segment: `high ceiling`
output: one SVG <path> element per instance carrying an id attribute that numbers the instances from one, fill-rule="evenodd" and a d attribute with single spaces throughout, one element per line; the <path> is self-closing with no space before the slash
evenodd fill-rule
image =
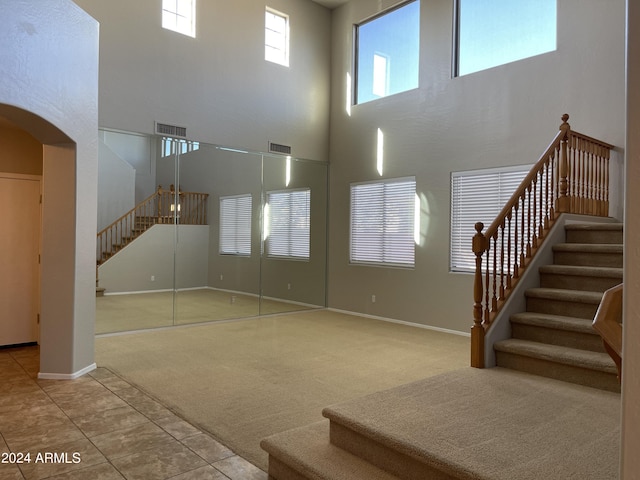
<path id="1" fill-rule="evenodd" d="M 348 0 L 311 0 L 330 9 L 333 9 L 338 7 L 344 4 L 348 3 Z"/>

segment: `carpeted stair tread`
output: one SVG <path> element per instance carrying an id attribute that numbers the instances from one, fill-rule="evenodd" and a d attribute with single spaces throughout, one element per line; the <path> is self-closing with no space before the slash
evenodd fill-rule
<path id="1" fill-rule="evenodd" d="M 558 330 L 562 330 L 585 334 L 590 334 L 598 336 L 597 332 L 593 329 L 592 320 L 588 319 L 558 315 L 547 314 L 532 312 L 521 312 L 510 316 L 511 323 L 515 323 L 540 327 Z"/>
<path id="2" fill-rule="evenodd" d="M 582 303 L 599 305 L 603 295 L 603 292 L 597 292 L 574 290 L 570 290 L 550 288 L 531 288 L 526 290 L 525 295 L 527 297 L 534 298 Z"/>
<path id="3" fill-rule="evenodd" d="M 610 223 L 606 223 L 569 223 L 564 226 L 565 230 L 578 231 L 623 231 L 623 223 L 618 223 L 614 222 Z"/>
<path id="4" fill-rule="evenodd" d="M 526 357 L 534 358 L 582 368 L 590 370 L 594 370 L 617 375 L 617 370 L 614 362 L 608 354 L 541 343 L 518 339 L 507 339 L 495 343 L 494 348 L 496 351 L 514 354 Z"/>
<path id="5" fill-rule="evenodd" d="M 347 452 L 329 443 L 329 421 L 325 420 L 317 423 L 276 434 L 261 441 L 261 447 L 270 454 L 269 474 L 280 480 L 303 478 L 311 480 L 398 480 L 398 478 Z"/>
<path id="6" fill-rule="evenodd" d="M 622 279 L 623 273 L 623 269 L 620 267 L 608 267 L 586 266 L 562 265 L 546 265 L 539 267 L 539 273 L 546 273 L 560 275 L 585 276 L 613 278 L 618 278 Z"/>
<path id="7" fill-rule="evenodd" d="M 375 445 L 403 455 L 408 461 L 417 461 L 441 471 L 452 478 L 463 479 L 523 480 L 582 478 L 617 478 L 619 447 L 619 394 L 594 389 L 502 368 L 480 369 L 466 368 L 325 408 L 322 414 L 340 428 L 337 446 L 349 450 L 362 451 L 362 457 L 373 463 L 384 462 L 384 454 L 366 458 L 368 449 L 360 447 L 362 438 L 369 445 Z M 433 477 L 415 473 L 400 478 L 416 480 Z"/>
<path id="8" fill-rule="evenodd" d="M 559 243 L 552 246 L 552 251 L 565 252 L 596 253 L 621 254 L 623 253 L 623 244 L 606 244 L 584 243 Z"/>

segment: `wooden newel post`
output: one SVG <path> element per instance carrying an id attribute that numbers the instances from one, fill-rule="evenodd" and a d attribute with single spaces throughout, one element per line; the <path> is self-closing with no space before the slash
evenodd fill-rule
<path id="1" fill-rule="evenodd" d="M 472 249 L 476 257 L 476 267 L 474 279 L 474 302 L 473 311 L 474 323 L 471 330 L 471 367 L 484 368 L 484 343 L 485 329 L 483 324 L 482 315 L 483 310 L 482 305 L 483 292 L 482 271 L 482 256 L 486 249 L 487 241 L 482 231 L 485 225 L 481 222 L 477 222 L 475 226 L 476 233 L 473 238 L 472 243 Z"/>
<path id="2" fill-rule="evenodd" d="M 570 209 L 570 200 L 568 196 L 568 191 L 569 187 L 568 182 L 569 169 L 568 160 L 568 141 L 570 126 L 567 122 L 569 118 L 569 114 L 565 114 L 561 117 L 563 122 L 559 128 L 562 133 L 560 149 L 558 180 L 558 195 L 556 212 L 561 213 L 567 213 Z"/>

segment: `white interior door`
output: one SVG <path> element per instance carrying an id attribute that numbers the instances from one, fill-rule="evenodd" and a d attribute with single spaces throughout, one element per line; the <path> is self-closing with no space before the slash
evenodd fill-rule
<path id="1" fill-rule="evenodd" d="M 0 174 L 0 346 L 33 342 L 38 340 L 39 289 L 39 270 L 40 232 L 41 228 L 40 215 L 40 177 L 23 175 Z"/>

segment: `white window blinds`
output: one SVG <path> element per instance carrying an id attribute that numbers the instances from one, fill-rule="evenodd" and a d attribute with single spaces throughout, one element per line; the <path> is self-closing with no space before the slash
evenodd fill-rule
<path id="1" fill-rule="evenodd" d="M 233 255 L 251 255 L 251 231 L 252 209 L 252 198 L 250 194 L 245 195 L 222 197 L 220 199 L 220 230 L 219 253 Z"/>
<path id="2" fill-rule="evenodd" d="M 267 192 L 268 210 L 268 238 L 267 245 L 269 257 L 282 257 L 302 259 L 308 259 L 310 254 L 310 189 L 285 191 Z"/>
<path id="3" fill-rule="evenodd" d="M 472 239 L 476 232 L 474 226 L 476 222 L 483 222 L 486 228 L 490 225 L 518 187 L 523 179 L 530 170 L 532 165 L 506 167 L 473 171 L 453 172 L 451 178 L 451 228 L 450 251 L 450 267 L 452 271 L 475 271 L 475 256 L 472 251 Z"/>
<path id="4" fill-rule="evenodd" d="M 351 184 L 351 228 L 350 259 L 351 263 L 361 263 L 406 266 L 413 266 L 415 262 L 415 241 L 414 237 L 415 217 L 415 202 L 416 188 L 415 177 L 385 181 Z"/>

